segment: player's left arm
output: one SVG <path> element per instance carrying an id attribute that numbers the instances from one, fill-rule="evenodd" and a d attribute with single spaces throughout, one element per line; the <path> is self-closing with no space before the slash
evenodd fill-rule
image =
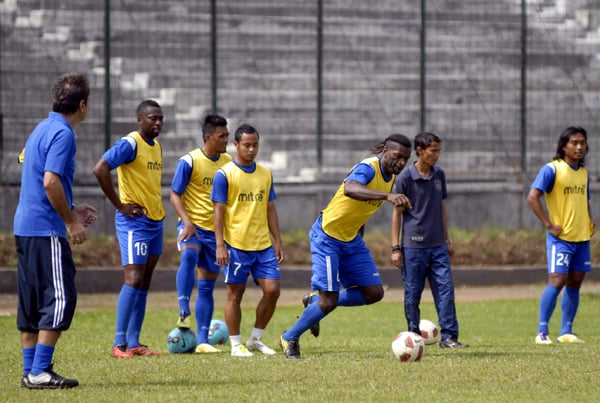
<path id="1" fill-rule="evenodd" d="M 452 258 L 454 256 L 455 252 L 454 247 L 449 237 L 448 230 L 448 221 L 447 214 L 445 206 L 445 202 L 446 201 L 442 200 L 441 204 L 444 233 L 444 238 L 446 241 L 446 245 L 448 249 L 449 256 Z"/>

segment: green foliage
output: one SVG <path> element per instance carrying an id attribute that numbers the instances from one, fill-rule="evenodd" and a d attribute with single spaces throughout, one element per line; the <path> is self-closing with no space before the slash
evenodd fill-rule
<path id="1" fill-rule="evenodd" d="M 545 239 L 545 232 L 541 230 L 507 230 L 496 227 L 483 227 L 478 229 L 465 229 L 451 228 L 449 232 L 456 252 L 452 262 L 456 266 L 498 266 L 507 265 L 546 266 Z M 90 237 L 85 244 L 72 246 L 74 259 L 79 268 L 94 267 L 120 267 L 120 255 L 118 251 L 118 243 L 114 235 Z M 300 229 L 282 234 L 283 245 L 287 258 L 285 264 L 310 266 L 311 258 L 308 234 Z M 389 231 L 366 231 L 365 240 L 377 264 L 381 266 L 389 266 L 391 241 Z M 165 235 L 164 248 L 158 267 L 175 269 L 179 266 L 180 257 L 174 235 Z M 12 235 L 0 234 L 0 267 L 16 267 L 17 259 Z M 600 261 L 600 237 L 594 237 L 591 242 L 592 246 L 592 262 Z"/>
<path id="2" fill-rule="evenodd" d="M 589 401 L 595 399 L 600 345 L 597 325 L 597 313 L 600 309 L 600 294 L 583 294 L 575 328 L 586 344 L 537 346 L 533 342 L 537 319 L 537 300 L 507 300 L 457 303 L 462 341 L 471 345 L 468 349 L 451 351 L 428 345 L 421 363 L 399 363 L 392 358 L 390 348 L 392 337 L 405 327 L 401 303 L 384 302 L 365 307 L 339 308 L 323 321 L 321 337 L 313 338 L 308 332 L 300 339 L 304 360 L 286 360 L 283 355 L 234 358 L 227 353 L 215 355 L 172 355 L 167 352 L 165 340 L 174 323 L 173 309 L 153 309 L 147 313 L 142 340 L 163 352 L 163 356 L 116 360 L 109 353 L 113 338 L 114 312 L 107 310 L 79 311 L 70 331 L 64 333 L 55 355 L 56 371 L 66 376 L 77 377 L 81 384 L 77 389 L 60 391 L 28 391 L 19 387 L 22 366 L 19 339 L 14 316 L 0 316 L 2 374 L 0 385 L 5 401 L 216 401 L 345 401 L 447 401 L 452 402 L 511 401 Z M 264 337 L 266 343 L 275 348 L 280 333 L 294 322 L 302 307 L 279 307 Z M 247 338 L 254 316 L 253 309 L 245 308 L 243 312 L 242 333 Z M 432 303 L 422 303 L 422 317 L 436 321 L 436 316 Z M 560 318 L 557 310 L 551 324 L 551 336 L 555 338 Z M 214 316 L 223 318 L 222 308 L 218 307 Z"/>

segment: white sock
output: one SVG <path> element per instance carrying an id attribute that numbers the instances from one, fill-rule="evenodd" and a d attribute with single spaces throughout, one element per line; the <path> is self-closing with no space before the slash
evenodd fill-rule
<path id="1" fill-rule="evenodd" d="M 265 330 L 266 329 L 259 329 L 254 327 L 251 333 L 250 340 L 259 340 L 263 337 Z"/>
<path id="2" fill-rule="evenodd" d="M 230 335 L 230 341 L 232 346 L 234 346 L 238 345 L 242 343 L 242 339 L 241 335 Z"/>

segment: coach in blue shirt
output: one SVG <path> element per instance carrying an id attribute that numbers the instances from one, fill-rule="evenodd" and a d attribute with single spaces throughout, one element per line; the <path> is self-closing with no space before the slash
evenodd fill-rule
<path id="1" fill-rule="evenodd" d="M 89 85 L 87 77 L 79 74 L 65 74 L 58 78 L 52 87 L 53 111 L 34 130 L 29 137 L 20 158 L 23 165 L 19 201 L 14 218 L 14 232 L 18 257 L 18 303 L 17 326 L 21 333 L 24 371 L 20 386 L 31 389 L 45 389 L 70 388 L 78 386 L 78 380 L 64 378 L 52 370 L 52 360 L 56 344 L 62 331 L 69 329 L 75 310 L 77 298 L 75 283 L 75 268 L 69 243 L 82 244 L 87 238 L 85 227 L 96 220 L 93 207 L 84 204 L 74 207 L 72 189 L 75 170 L 76 141 L 73 129 L 86 118 L 88 109 Z"/>

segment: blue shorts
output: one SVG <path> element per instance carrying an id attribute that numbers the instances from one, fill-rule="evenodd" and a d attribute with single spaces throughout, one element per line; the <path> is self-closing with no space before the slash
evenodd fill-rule
<path id="1" fill-rule="evenodd" d="M 340 282 L 343 287 L 381 285 L 381 278 L 374 260 L 360 234 L 353 241 L 345 242 L 337 240 L 324 233 L 321 227 L 321 221 L 317 220 L 309 232 L 312 260 L 312 271 L 311 286 L 312 290 L 340 292 Z"/>
<path id="2" fill-rule="evenodd" d="M 53 236 L 49 237 L 25 237 L 15 236 L 16 246 L 18 257 L 18 301 L 17 328 L 21 331 L 32 333 L 37 333 L 41 330 L 63 331 L 69 328 L 74 315 L 77 301 L 77 294 L 75 282 L 75 268 L 69 243 L 65 238 Z"/>
<path id="3" fill-rule="evenodd" d="M 200 239 L 195 236 L 185 241 L 178 242 L 177 247 L 180 252 L 185 245 L 195 245 L 199 253 L 197 265 L 200 268 L 205 269 L 209 272 L 219 274 L 221 266 L 216 263 L 216 240 L 214 232 L 203 229 L 195 224 L 195 228 L 199 235 Z M 179 221 L 177 228 L 177 239 L 179 236 L 184 227 L 183 221 Z"/>
<path id="4" fill-rule="evenodd" d="M 571 271 L 584 272 L 591 272 L 591 260 L 590 241 L 578 242 L 568 242 L 559 239 L 550 234 L 547 234 L 546 243 L 547 252 L 548 272 L 550 274 L 554 273 L 567 274 Z"/>
<path id="5" fill-rule="evenodd" d="M 259 279 L 263 279 L 280 280 L 280 273 L 277 259 L 275 253 L 274 248 L 270 247 L 261 251 L 244 251 L 228 246 L 229 256 L 229 265 L 224 267 L 224 271 L 225 283 L 230 284 L 246 284 L 250 272 L 255 282 Z"/>
<path id="6" fill-rule="evenodd" d="M 129 217 L 117 212 L 115 218 L 116 233 L 119 243 L 121 254 L 122 265 L 125 266 L 133 264 L 140 265 L 146 264 L 147 260 L 150 255 L 161 255 L 163 248 L 163 221 L 155 221 L 143 216 Z"/>

